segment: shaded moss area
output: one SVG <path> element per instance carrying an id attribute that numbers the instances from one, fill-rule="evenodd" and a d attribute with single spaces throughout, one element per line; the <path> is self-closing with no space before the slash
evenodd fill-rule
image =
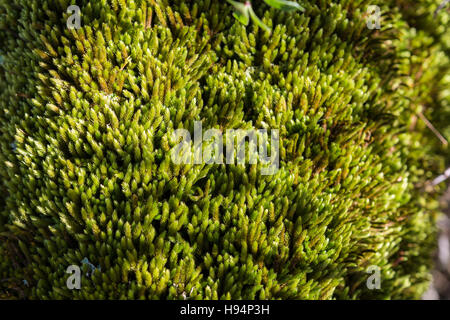
<path id="1" fill-rule="evenodd" d="M 269 33 L 252 24 L 246 27 L 233 19 L 231 6 L 221 1 L 121 1 L 117 0 L 77 1 L 82 13 L 82 29 L 70 30 L 66 27 L 68 0 L 0 1 L 0 148 L 0 208 L 0 298 L 61 299 L 128 299 L 401 299 L 419 298 L 427 288 L 436 233 L 437 193 L 424 192 L 425 183 L 444 170 L 444 158 L 435 154 L 441 144 L 417 115 L 423 113 L 434 119 L 442 103 L 444 40 L 447 30 L 438 23 L 450 19 L 446 11 L 431 19 L 440 1 L 302 1 L 305 12 L 282 12 L 253 0 L 255 12 L 273 32 Z M 174 165 L 169 150 L 177 143 L 171 137 L 176 128 L 194 130 L 194 121 L 202 121 L 204 128 L 280 130 L 280 169 L 272 176 L 261 175 L 261 165 Z M 69 290 L 66 285 L 69 265 L 84 266 L 80 290 Z M 379 5 L 383 13 L 380 31 L 367 28 L 367 5 Z M 367 289 L 368 266 L 380 267 L 381 290 Z M 85 258 L 100 269 L 85 277 L 90 265 L 81 263 Z"/>

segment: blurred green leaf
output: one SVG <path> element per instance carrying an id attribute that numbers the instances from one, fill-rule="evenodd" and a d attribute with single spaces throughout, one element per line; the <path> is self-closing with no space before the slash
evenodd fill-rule
<path id="1" fill-rule="evenodd" d="M 274 8 L 279 9 L 285 11 L 291 11 L 298 10 L 303 12 L 305 9 L 296 2 L 292 1 L 280 0 L 264 0 L 267 4 Z"/>
<path id="2" fill-rule="evenodd" d="M 236 1 L 228 0 L 227 1 L 232 5 L 233 5 L 235 11 L 233 15 L 238 21 L 245 25 L 249 25 L 249 12 L 248 8 L 252 7 L 245 4 Z"/>

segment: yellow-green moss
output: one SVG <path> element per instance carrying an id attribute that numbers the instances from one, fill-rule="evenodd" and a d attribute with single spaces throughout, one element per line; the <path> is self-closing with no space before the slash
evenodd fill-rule
<path id="1" fill-rule="evenodd" d="M 224 1 L 93 0 L 77 1 L 82 13 L 82 29 L 70 30 L 66 27 L 68 0 L 13 0 L 0 2 L 0 133 L 0 281 L 0 297 L 101 299 L 106 298 L 217 299 L 296 299 L 419 298 L 429 280 L 430 255 L 434 246 L 435 195 L 426 193 L 421 186 L 443 168 L 442 159 L 432 154 L 438 142 L 417 116 L 418 112 L 426 113 L 438 81 L 440 46 L 427 25 L 416 17 L 433 14 L 439 1 L 302 1 L 305 12 L 282 12 L 253 0 L 255 12 L 272 31 L 271 35 L 252 23 L 246 27 L 234 19 L 231 6 Z M 201 119 L 204 128 L 263 128 L 280 130 L 280 170 L 273 176 L 261 176 L 257 165 L 173 165 L 168 151 L 170 136 L 177 127 L 193 130 L 193 122 Z M 80 265 L 85 258 L 101 269 L 82 279 L 82 290 L 69 290 L 66 285 L 68 265 Z M 379 5 L 383 13 L 380 30 L 367 29 L 367 5 Z M 380 266 L 382 281 L 380 290 L 369 290 L 366 285 L 368 266 Z M 443 10 L 438 19 L 450 19 Z"/>

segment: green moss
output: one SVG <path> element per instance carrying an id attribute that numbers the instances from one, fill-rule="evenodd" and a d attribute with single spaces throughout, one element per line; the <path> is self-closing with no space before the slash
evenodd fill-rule
<path id="1" fill-rule="evenodd" d="M 70 30 L 66 27 L 68 0 L 13 0 L 0 3 L 0 55 L 5 58 L 0 68 L 0 209 L 0 280 L 0 297 L 99 299 L 103 298 L 222 299 L 296 299 L 419 298 L 428 285 L 437 210 L 436 194 L 425 193 L 422 185 L 443 169 L 443 158 L 434 155 L 439 142 L 417 117 L 418 112 L 435 112 L 427 109 L 441 91 L 442 71 L 439 61 L 443 51 L 441 39 L 448 30 L 434 30 L 427 23 L 440 1 L 304 1 L 305 12 L 284 12 L 254 3 L 256 13 L 271 30 L 271 34 L 252 24 L 246 27 L 234 19 L 231 5 L 217 1 L 115 0 L 77 1 L 82 13 L 82 29 Z M 280 170 L 273 176 L 260 175 L 259 165 L 176 165 L 170 160 L 171 135 L 177 127 L 193 130 L 193 122 L 201 120 L 204 128 L 260 128 L 280 130 Z M 69 265 L 88 267 L 84 260 L 101 269 L 83 277 L 81 290 L 69 290 L 66 286 Z M 369 30 L 366 25 L 366 8 L 378 3 L 383 13 L 380 30 Z M 366 269 L 373 264 L 381 269 L 381 290 L 368 290 Z M 450 19 L 444 10 L 438 19 Z"/>

